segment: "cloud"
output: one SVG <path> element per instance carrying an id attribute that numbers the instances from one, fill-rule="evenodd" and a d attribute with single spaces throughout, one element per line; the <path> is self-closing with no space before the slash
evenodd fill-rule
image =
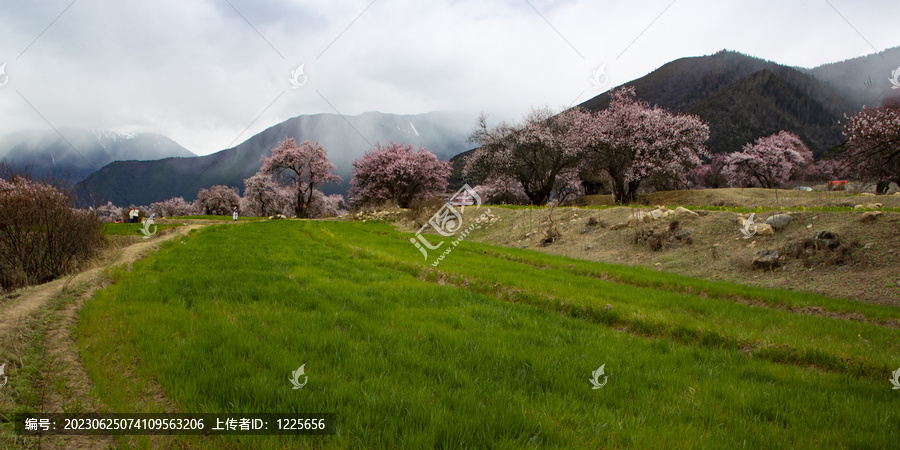
<path id="1" fill-rule="evenodd" d="M 340 2 L 232 0 L 133 2 L 51 0 L 43 2 L 9 2 L 0 13 L 0 63 L 6 62 L 10 82 L 0 90 L 0 114 L 5 118 L 4 131 L 72 127 L 158 132 L 169 136 L 191 150 L 203 155 L 240 142 L 268 127 L 295 115 L 321 113 L 357 114 L 368 111 L 411 114 L 439 110 L 489 114 L 495 120 L 518 118 L 532 105 L 565 106 L 601 93 L 590 84 L 591 72 L 605 62 L 611 86 L 637 78 L 676 58 L 713 53 L 726 48 L 786 64 L 809 67 L 869 53 L 897 45 L 891 20 L 893 5 L 885 1 L 855 3 L 845 0 L 800 3 L 767 0 L 756 2 L 674 1 L 618 2 L 530 0 L 478 1 L 349 0 Z M 290 89 L 289 73 L 303 62 L 309 82 L 300 89 Z"/>

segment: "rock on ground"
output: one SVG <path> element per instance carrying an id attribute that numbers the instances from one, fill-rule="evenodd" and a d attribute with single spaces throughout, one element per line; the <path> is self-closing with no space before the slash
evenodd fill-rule
<path id="1" fill-rule="evenodd" d="M 754 257 L 752 263 L 752 267 L 755 269 L 768 270 L 774 269 L 780 266 L 780 253 L 776 250 L 764 250 L 757 253 Z"/>
<path id="2" fill-rule="evenodd" d="M 786 214 L 776 214 L 765 219 L 765 223 L 771 225 L 776 231 L 780 231 L 784 229 L 790 223 L 792 219 L 790 215 Z"/>
<path id="3" fill-rule="evenodd" d="M 692 216 L 693 217 L 699 216 L 699 214 L 689 209 L 679 206 L 674 211 L 675 216 L 678 217 Z"/>
<path id="4" fill-rule="evenodd" d="M 882 213 L 881 211 L 870 211 L 862 214 L 860 221 L 864 223 L 874 222 Z"/>

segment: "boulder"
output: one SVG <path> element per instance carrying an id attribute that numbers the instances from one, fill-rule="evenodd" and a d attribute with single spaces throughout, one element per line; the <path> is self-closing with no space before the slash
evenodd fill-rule
<path id="1" fill-rule="evenodd" d="M 610 230 L 614 231 L 626 228 L 630 225 L 629 224 L 623 223 L 619 223 L 612 225 L 610 228 Z"/>
<path id="2" fill-rule="evenodd" d="M 853 206 L 853 209 L 856 210 L 865 209 L 865 206 L 861 204 L 857 204 Z"/>
<path id="3" fill-rule="evenodd" d="M 787 214 L 775 214 L 775 215 L 768 217 L 765 221 L 766 224 L 770 225 L 777 231 L 784 229 L 792 220 L 791 216 Z"/>
<path id="4" fill-rule="evenodd" d="M 870 211 L 863 213 L 860 220 L 863 223 L 868 223 L 873 222 L 883 213 L 880 211 Z"/>
<path id="5" fill-rule="evenodd" d="M 694 217 L 699 216 L 699 214 L 693 211 L 683 207 L 679 206 L 674 211 L 674 215 L 677 217 Z"/>
<path id="6" fill-rule="evenodd" d="M 881 203 L 868 203 L 864 206 L 868 209 L 881 209 L 883 206 L 883 204 Z"/>
<path id="7" fill-rule="evenodd" d="M 673 233 L 672 236 L 675 239 L 681 241 L 687 241 L 692 239 L 691 236 L 692 234 L 690 230 L 684 229 L 679 229 Z"/>
<path id="8" fill-rule="evenodd" d="M 823 249 L 833 249 L 837 247 L 840 243 L 840 239 L 838 234 L 830 231 L 817 231 L 814 237 L 815 244 L 815 248 L 820 250 Z"/>
<path id="9" fill-rule="evenodd" d="M 667 217 L 666 210 L 660 209 L 655 209 L 650 212 L 650 214 L 653 220 L 658 220 L 662 218 Z"/>
<path id="10" fill-rule="evenodd" d="M 807 248 L 814 247 L 813 240 L 808 238 L 804 239 L 789 240 L 785 242 L 783 247 L 784 255 L 790 257 L 796 258 L 801 256 Z"/>
<path id="11" fill-rule="evenodd" d="M 654 220 L 651 214 L 646 212 L 636 211 L 631 216 L 628 221 L 628 227 L 635 227 L 639 226 L 643 223 L 650 223 Z"/>
<path id="12" fill-rule="evenodd" d="M 780 253 L 776 250 L 764 250 L 757 253 L 754 257 L 752 262 L 752 266 L 754 269 L 769 270 L 774 269 L 780 266 Z"/>
<path id="13" fill-rule="evenodd" d="M 755 235 L 762 236 L 771 236 L 775 234 L 775 229 L 771 225 L 764 223 L 760 223 L 758 224 L 754 224 L 747 227 L 750 232 L 755 232 Z"/>

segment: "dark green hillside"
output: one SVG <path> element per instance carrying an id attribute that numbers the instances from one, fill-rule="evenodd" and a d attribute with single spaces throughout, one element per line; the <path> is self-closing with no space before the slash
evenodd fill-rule
<path id="1" fill-rule="evenodd" d="M 842 137 L 837 118 L 801 89 L 769 70 L 762 70 L 746 77 L 705 99 L 687 112 L 700 117 L 710 125 L 709 148 L 716 152 L 740 150 L 741 146 L 757 138 L 785 130 L 795 133 L 803 139 L 817 157 L 833 146 L 841 143 Z"/>

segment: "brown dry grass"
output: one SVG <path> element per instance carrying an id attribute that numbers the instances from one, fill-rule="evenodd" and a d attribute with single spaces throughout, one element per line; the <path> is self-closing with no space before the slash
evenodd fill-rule
<path id="1" fill-rule="evenodd" d="M 763 287 L 808 291 L 870 303 L 900 306 L 900 268 L 896 265 L 900 252 L 900 213 L 886 212 L 871 224 L 860 223 L 861 211 L 839 212 L 787 211 L 793 217 L 790 225 L 773 236 L 757 236 L 746 241 L 739 230 L 736 213 L 727 211 L 701 211 L 704 216 L 668 217 L 640 227 L 663 233 L 672 221 L 678 220 L 680 227 L 691 231 L 691 244 L 671 245 L 660 251 L 650 251 L 646 245 L 632 245 L 636 228 L 611 229 L 614 225 L 625 223 L 638 211 L 649 211 L 650 208 L 615 207 L 604 209 L 576 208 L 555 208 L 553 222 L 561 236 L 548 246 L 541 243 L 549 224 L 550 208 L 533 208 L 517 209 L 492 207 L 492 212 L 501 219 L 474 231 L 466 239 L 505 246 L 525 248 L 581 259 L 636 266 L 700 278 L 733 282 Z M 844 255 L 821 252 L 807 260 L 788 258 L 782 267 L 773 271 L 751 270 L 751 258 L 760 250 L 780 249 L 786 240 L 808 237 L 821 230 L 837 232 L 844 242 L 857 242 L 859 247 L 843 248 Z M 666 204 L 673 210 L 677 204 L 706 205 L 724 201 L 739 206 L 756 207 L 776 204 L 775 193 L 761 189 L 729 189 L 719 190 L 667 192 L 648 197 L 651 203 Z M 830 193 L 798 192 L 791 206 L 827 206 L 834 201 Z M 842 196 L 843 201 L 853 204 L 879 202 L 888 207 L 900 207 L 900 196 Z M 765 211 L 756 216 L 763 219 L 776 211 Z M 779 191 L 779 203 L 790 200 Z M 466 211 L 475 217 L 480 211 Z"/>
<path id="2" fill-rule="evenodd" d="M 858 204 L 875 203 L 882 203 L 885 208 L 900 208 L 900 195 L 883 195 L 877 196 L 856 194 L 839 191 L 824 192 L 818 191 L 809 192 L 792 190 L 752 188 L 728 188 L 717 189 L 666 191 L 640 195 L 640 203 L 648 205 L 716 206 L 762 207 L 766 208 L 831 207 L 837 206 L 852 207 Z M 608 195 L 589 196 L 586 200 L 586 205 L 612 205 L 612 198 Z"/>

